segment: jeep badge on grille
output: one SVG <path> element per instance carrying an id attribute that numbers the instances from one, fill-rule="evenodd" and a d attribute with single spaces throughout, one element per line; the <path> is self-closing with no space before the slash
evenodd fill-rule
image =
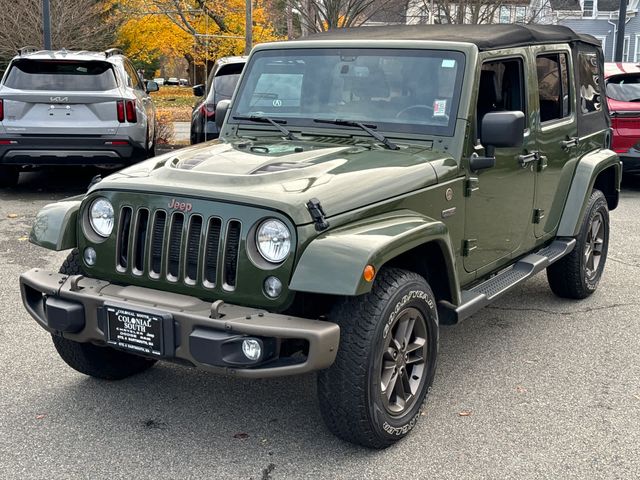
<path id="1" fill-rule="evenodd" d="M 191 211 L 192 211 L 192 204 L 187 202 L 181 202 L 175 199 L 171 199 L 169 206 L 170 209 L 179 210 L 187 213 Z"/>

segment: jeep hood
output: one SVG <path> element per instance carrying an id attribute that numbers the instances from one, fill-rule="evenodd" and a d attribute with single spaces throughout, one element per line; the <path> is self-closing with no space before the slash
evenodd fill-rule
<path id="1" fill-rule="evenodd" d="M 283 141 L 271 141 L 226 143 L 219 141 L 206 143 L 169 153 L 132 166 L 108 177 L 94 186 L 91 190 L 113 190 L 144 191 L 180 197 L 195 197 L 257 205 L 286 213 L 298 225 L 310 223 L 311 217 L 305 205 L 312 198 L 318 199 L 328 217 L 405 194 L 432 185 L 438 181 L 437 173 L 450 172 L 458 166 L 451 158 L 432 151 L 428 146 L 410 146 L 394 151 L 367 144 L 352 144 L 344 145 Z"/>

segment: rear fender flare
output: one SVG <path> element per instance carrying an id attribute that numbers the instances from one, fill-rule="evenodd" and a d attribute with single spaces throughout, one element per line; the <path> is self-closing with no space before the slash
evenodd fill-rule
<path id="1" fill-rule="evenodd" d="M 614 209 L 617 204 L 617 198 L 619 194 L 622 168 L 617 156 L 612 150 L 602 149 L 586 155 L 578 162 L 557 232 L 558 237 L 576 237 L 580 227 L 580 222 L 583 216 L 590 196 L 598 175 L 608 168 L 612 168 L 615 173 L 613 180 L 614 184 L 611 189 L 613 198 L 607 198 Z"/>

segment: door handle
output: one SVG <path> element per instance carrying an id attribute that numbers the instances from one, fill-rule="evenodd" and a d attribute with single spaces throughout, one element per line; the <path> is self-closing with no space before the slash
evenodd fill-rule
<path id="1" fill-rule="evenodd" d="M 574 147 L 578 145 L 579 138 L 577 137 L 571 137 L 566 140 L 562 141 L 561 144 L 562 149 L 566 149 Z"/>
<path id="2" fill-rule="evenodd" d="M 535 162 L 539 160 L 539 152 L 535 151 L 528 154 L 522 154 L 518 156 L 518 162 L 521 167 L 525 168 L 531 163 Z"/>

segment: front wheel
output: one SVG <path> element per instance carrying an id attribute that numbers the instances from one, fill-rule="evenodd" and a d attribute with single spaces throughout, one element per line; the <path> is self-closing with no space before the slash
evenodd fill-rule
<path id="1" fill-rule="evenodd" d="M 331 432 L 344 440 L 371 448 L 386 448 L 409 433 L 417 422 L 426 396 L 434 378 L 438 345 L 438 320 L 435 298 L 427 282 L 420 276 L 412 272 L 394 268 L 382 270 L 376 279 L 371 292 L 365 295 L 345 299 L 334 311 L 331 319 L 339 324 L 341 329 L 340 347 L 334 365 L 318 374 L 318 391 L 322 416 Z"/>
<path id="2" fill-rule="evenodd" d="M 587 205 L 575 247 L 573 251 L 547 268 L 547 277 L 551 290 L 560 297 L 576 299 L 584 299 L 595 291 L 602 275 L 607 257 L 609 236 L 609 214 L 606 198 L 601 191 L 594 189 Z"/>
<path id="3" fill-rule="evenodd" d="M 52 334 L 52 339 L 57 352 L 67 365 L 79 372 L 89 376 L 109 380 L 119 380 L 147 370 L 155 364 L 156 360 L 143 357 L 116 350 L 105 346 L 99 346 L 88 343 L 80 343 Z M 82 262 L 78 249 L 73 249 L 58 271 L 66 275 L 77 275 L 82 274 Z"/>

